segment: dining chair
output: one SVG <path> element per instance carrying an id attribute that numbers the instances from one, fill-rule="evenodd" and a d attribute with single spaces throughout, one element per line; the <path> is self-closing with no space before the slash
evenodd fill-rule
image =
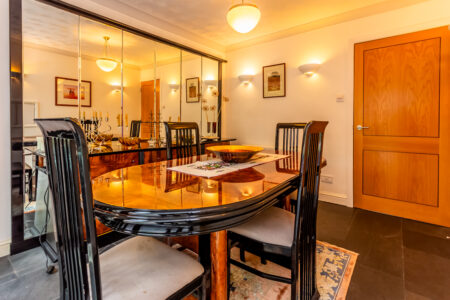
<path id="1" fill-rule="evenodd" d="M 312 121 L 304 127 L 301 151 L 300 176 L 299 180 L 297 204 L 295 213 L 276 207 L 272 207 L 259 214 L 248 222 L 228 230 L 227 250 L 228 264 L 228 294 L 230 290 L 230 264 L 234 265 L 261 277 L 289 284 L 291 285 L 291 299 L 318 299 L 319 295 L 316 285 L 315 269 L 316 241 L 316 223 L 320 176 L 323 147 L 324 132 L 328 122 Z M 247 251 L 265 259 L 290 269 L 291 273 L 289 278 L 272 274 L 264 273 L 230 257 L 230 250 L 237 244 Z"/>
<path id="2" fill-rule="evenodd" d="M 300 130 L 303 130 L 308 123 L 277 123 L 276 127 L 275 150 L 288 151 L 298 151 L 299 147 Z M 282 138 L 282 146 L 280 150 L 280 135 Z"/>
<path id="3" fill-rule="evenodd" d="M 132 120 L 130 126 L 130 137 L 139 137 L 140 133 L 140 129 L 141 121 L 137 120 Z"/>
<path id="4" fill-rule="evenodd" d="M 166 138 L 167 160 L 173 160 L 173 151 L 175 150 L 176 154 L 176 158 L 180 158 L 192 156 L 201 154 L 200 149 L 200 144 L 199 129 L 197 123 L 193 122 L 164 122 L 165 130 L 166 134 Z M 175 145 L 173 142 L 173 138 L 175 138 Z"/>
<path id="5" fill-rule="evenodd" d="M 49 183 L 53 201 L 56 226 L 61 299 L 159 299 L 180 299 L 197 290 L 202 300 L 205 296 L 205 282 L 207 282 L 205 268 L 197 261 L 189 256 L 170 247 L 154 238 L 141 236 L 128 239 L 100 254 L 97 243 L 92 188 L 90 178 L 90 169 L 86 139 L 82 129 L 75 119 L 66 118 L 64 119 L 39 119 L 35 121 L 43 133 L 48 166 Z"/>

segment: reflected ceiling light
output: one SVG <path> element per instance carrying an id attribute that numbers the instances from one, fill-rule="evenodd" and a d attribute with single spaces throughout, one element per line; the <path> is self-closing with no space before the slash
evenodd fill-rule
<path id="1" fill-rule="evenodd" d="M 258 23 L 260 19 L 261 14 L 257 6 L 253 4 L 244 4 L 244 1 L 242 0 L 242 3 L 232 6 L 229 10 L 227 14 L 227 21 L 232 28 L 238 32 L 243 33 L 247 33 L 254 29 Z"/>
<path id="2" fill-rule="evenodd" d="M 306 75 L 308 77 L 310 77 L 315 74 L 320 67 L 322 65 L 319 63 L 311 63 L 309 64 L 304 64 L 298 67 L 299 71 Z"/>
<path id="3" fill-rule="evenodd" d="M 118 63 L 118 62 L 112 59 L 108 58 L 108 53 L 107 55 L 108 47 L 108 40 L 111 38 L 107 36 L 104 36 L 105 43 L 104 50 L 104 57 L 102 58 L 97 59 L 96 62 L 97 66 L 102 70 L 106 72 L 110 72 L 114 70 L 117 67 Z"/>

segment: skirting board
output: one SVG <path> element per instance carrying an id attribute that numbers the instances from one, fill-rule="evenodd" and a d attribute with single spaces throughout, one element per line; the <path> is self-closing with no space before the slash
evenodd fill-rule
<path id="1" fill-rule="evenodd" d="M 350 200 L 346 194 L 342 194 L 329 192 L 320 192 L 319 195 L 319 200 L 322 201 L 336 204 L 343 205 L 349 207 L 353 207 L 353 203 L 351 198 Z"/>
<path id="2" fill-rule="evenodd" d="M 11 241 L 9 240 L 5 240 L 7 241 L 0 242 L 0 257 L 8 256 L 10 253 L 10 247 Z"/>

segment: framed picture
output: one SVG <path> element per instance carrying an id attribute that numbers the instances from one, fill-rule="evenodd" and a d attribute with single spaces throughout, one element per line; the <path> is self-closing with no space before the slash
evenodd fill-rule
<path id="1" fill-rule="evenodd" d="M 37 124 L 33 120 L 39 118 L 39 102 L 34 100 L 24 100 L 23 103 L 23 127 L 26 128 L 37 128 Z"/>
<path id="2" fill-rule="evenodd" d="M 196 78 L 190 78 L 186 79 L 186 102 L 189 103 L 195 103 L 200 101 L 199 86 L 199 77 L 194 77 Z"/>
<path id="3" fill-rule="evenodd" d="M 74 79 L 59 77 L 55 77 L 55 105 L 60 106 L 78 106 L 78 80 Z M 80 101 L 82 107 L 91 107 L 91 81 L 82 81 L 80 91 Z"/>
<path id="4" fill-rule="evenodd" d="M 266 66 L 263 67 L 263 98 L 283 97 L 287 96 L 286 95 L 286 79 L 285 81 L 286 76 L 285 63 L 281 64 Z"/>

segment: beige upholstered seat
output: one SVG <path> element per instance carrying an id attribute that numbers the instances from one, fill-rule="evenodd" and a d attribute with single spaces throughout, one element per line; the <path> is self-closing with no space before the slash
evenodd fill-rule
<path id="1" fill-rule="evenodd" d="M 228 230 L 236 233 L 261 242 L 278 245 L 289 247 L 291 247 L 293 242 L 295 219 L 295 214 L 280 208 L 275 207 L 271 207 L 255 217 L 248 222 Z"/>
<path id="2" fill-rule="evenodd" d="M 107 300 L 113 299 L 119 299 L 123 300 L 130 299 L 134 300 L 145 299 L 165 299 L 202 274 L 204 270 L 201 264 L 191 257 L 170 247 L 163 243 L 153 238 L 140 236 L 125 241 L 100 255 L 100 263 L 102 290 L 103 298 Z"/>

